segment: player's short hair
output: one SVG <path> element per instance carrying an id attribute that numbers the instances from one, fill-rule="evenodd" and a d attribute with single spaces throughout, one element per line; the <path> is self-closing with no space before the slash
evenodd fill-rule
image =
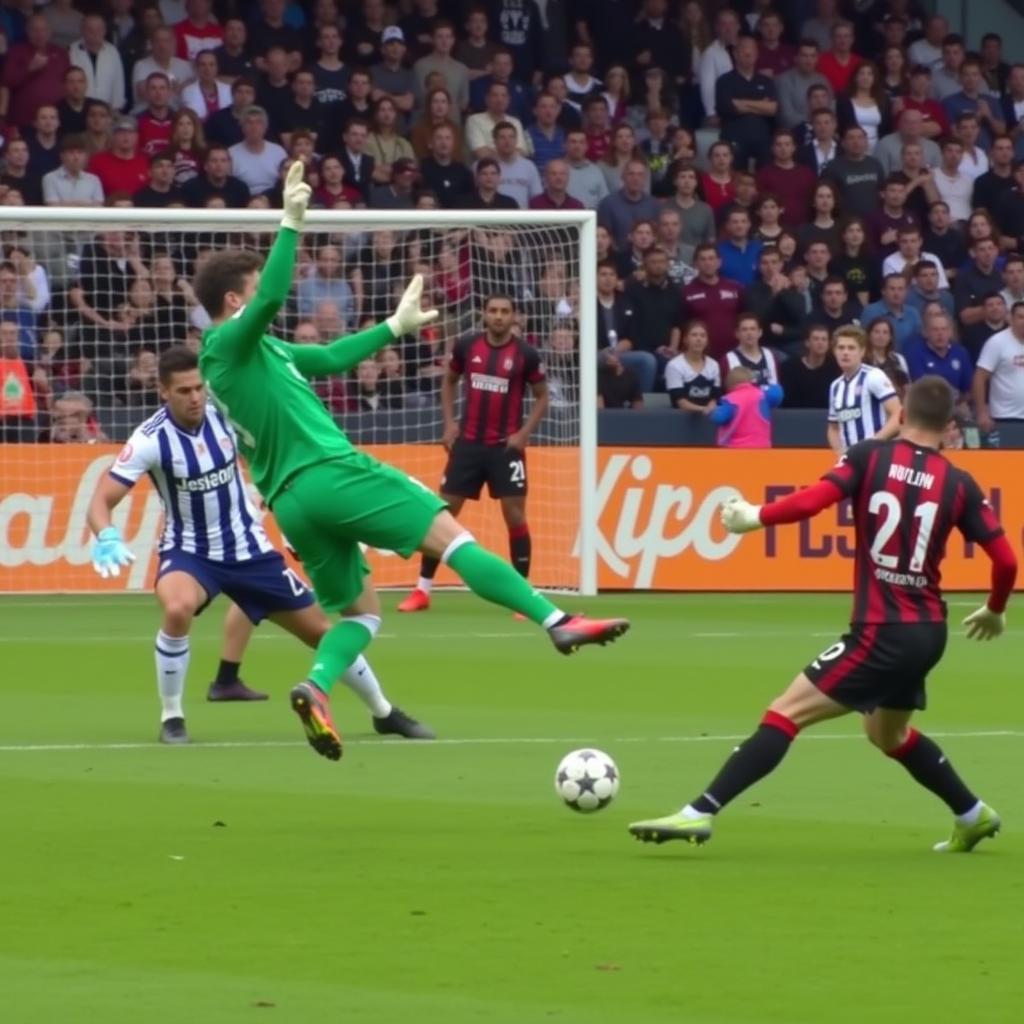
<path id="1" fill-rule="evenodd" d="M 193 286 L 197 298 L 209 315 L 215 319 L 223 315 L 225 298 L 228 292 L 242 292 L 245 277 L 261 268 L 263 264 L 263 258 L 251 250 L 235 249 L 226 249 L 212 254 L 196 275 Z"/>
<path id="2" fill-rule="evenodd" d="M 861 327 L 851 324 L 839 328 L 833 333 L 832 340 L 833 348 L 841 340 L 852 340 L 856 342 L 861 350 L 865 351 L 867 347 L 867 334 Z"/>
<path id="3" fill-rule="evenodd" d="M 912 272 L 915 277 L 926 271 L 933 270 L 938 274 L 939 267 L 930 261 L 926 260 L 920 260 L 912 267 Z"/>
<path id="4" fill-rule="evenodd" d="M 939 433 L 944 432 L 953 418 L 955 401 L 952 389 L 945 379 L 937 375 L 926 375 L 913 382 L 907 390 L 904 401 L 905 421 L 907 425 Z"/>
<path id="5" fill-rule="evenodd" d="M 745 312 L 739 314 L 736 320 L 736 328 L 737 330 L 745 323 L 749 321 L 755 323 L 760 330 L 761 322 L 758 316 L 750 312 Z"/>
<path id="6" fill-rule="evenodd" d="M 165 386 L 169 385 L 175 373 L 188 372 L 198 368 L 198 355 L 185 345 L 174 345 L 166 350 L 159 358 L 158 365 L 158 377 L 161 385 Z"/>
<path id="7" fill-rule="evenodd" d="M 504 292 L 494 292 L 487 295 L 484 301 L 484 310 L 494 301 L 503 301 L 509 303 L 514 312 L 517 307 L 515 299 L 510 293 Z"/>

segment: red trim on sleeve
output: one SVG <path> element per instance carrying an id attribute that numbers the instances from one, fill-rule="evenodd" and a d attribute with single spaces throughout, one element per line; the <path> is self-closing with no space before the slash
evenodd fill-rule
<path id="1" fill-rule="evenodd" d="M 826 479 L 762 507 L 760 513 L 760 521 L 766 526 L 798 522 L 812 517 L 845 497 L 844 493 L 835 482 Z"/>
<path id="2" fill-rule="evenodd" d="M 1017 558 L 1004 533 L 980 544 L 992 561 L 991 582 L 991 592 L 986 606 L 993 612 L 1000 613 L 1004 611 L 1015 584 L 1018 566 Z"/>

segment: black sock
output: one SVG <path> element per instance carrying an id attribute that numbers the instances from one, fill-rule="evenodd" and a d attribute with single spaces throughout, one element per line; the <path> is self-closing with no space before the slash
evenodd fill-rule
<path id="1" fill-rule="evenodd" d="M 715 814 L 741 793 L 775 769 L 783 760 L 799 730 L 793 721 L 770 710 L 764 717 L 758 729 L 733 752 L 720 771 L 701 796 L 690 802 L 690 806 L 701 813 Z"/>
<path id="2" fill-rule="evenodd" d="M 433 579 L 440 564 L 440 560 L 429 556 L 423 556 L 421 561 L 420 576 L 426 579 Z"/>
<path id="3" fill-rule="evenodd" d="M 240 666 L 240 662 L 234 662 L 221 659 L 215 681 L 215 685 L 220 686 L 226 686 L 232 684 L 238 680 L 238 675 Z"/>
<path id="4" fill-rule="evenodd" d="M 510 561 L 519 573 L 525 578 L 529 577 L 532 547 L 531 537 L 528 526 L 524 523 L 520 526 L 509 528 L 509 539 Z"/>
<path id="5" fill-rule="evenodd" d="M 887 752 L 887 756 L 899 762 L 917 782 L 940 798 L 956 816 L 964 814 L 978 803 L 978 798 L 964 783 L 936 743 L 912 728 L 905 742 L 895 750 Z"/>

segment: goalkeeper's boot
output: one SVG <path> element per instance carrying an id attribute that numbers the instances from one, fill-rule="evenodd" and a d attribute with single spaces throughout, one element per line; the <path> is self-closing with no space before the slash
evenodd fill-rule
<path id="1" fill-rule="evenodd" d="M 562 622 L 552 627 L 548 631 L 552 641 L 559 652 L 567 655 L 573 653 L 581 647 L 590 644 L 604 645 L 613 641 L 627 632 L 631 623 L 625 619 L 591 619 L 582 615 L 570 616 Z"/>
<path id="2" fill-rule="evenodd" d="M 436 738 L 434 731 L 424 724 L 417 721 L 397 707 L 393 705 L 391 712 L 385 717 L 373 717 L 374 728 L 377 733 L 383 735 L 396 735 L 411 739 L 418 739 L 431 740 Z"/>
<path id="3" fill-rule="evenodd" d="M 416 587 L 396 608 L 400 612 L 416 612 L 429 610 L 430 604 L 430 595 L 426 592 Z"/>
<path id="4" fill-rule="evenodd" d="M 303 682 L 294 687 L 290 694 L 291 706 L 302 722 L 308 741 L 317 753 L 331 760 L 339 760 L 342 755 L 342 745 L 341 738 L 332 720 L 327 696 L 311 682 Z"/>
<path id="5" fill-rule="evenodd" d="M 246 685 L 240 678 L 228 683 L 220 684 L 213 682 L 209 685 L 207 700 L 211 702 L 234 702 L 265 701 L 269 699 L 269 694 L 253 690 Z"/>
<path id="6" fill-rule="evenodd" d="M 983 839 L 994 837 L 1001 830 L 1001 818 L 990 806 L 983 805 L 976 821 L 969 825 L 955 822 L 950 839 L 935 844 L 933 850 L 937 852 L 958 853 L 969 853 Z"/>
<path id="7" fill-rule="evenodd" d="M 161 744 L 176 745 L 188 744 L 190 740 L 185 725 L 184 717 L 171 717 L 162 722 L 158 739 Z"/>
<path id="8" fill-rule="evenodd" d="M 629 832 L 642 842 L 661 844 L 668 841 L 679 840 L 695 845 L 700 845 L 708 841 L 712 835 L 713 817 L 709 813 L 698 817 L 688 817 L 678 813 L 664 817 L 636 822 L 629 825 Z"/>

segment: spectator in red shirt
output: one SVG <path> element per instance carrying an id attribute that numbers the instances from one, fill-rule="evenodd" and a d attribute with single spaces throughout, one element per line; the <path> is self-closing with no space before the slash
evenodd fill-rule
<path id="1" fill-rule="evenodd" d="M 820 55 L 818 66 L 818 71 L 828 80 L 836 96 L 846 92 L 854 74 L 859 66 L 864 62 L 863 58 L 853 52 L 854 38 L 854 27 L 850 22 L 842 21 L 834 25 L 831 32 L 832 48 Z"/>
<path id="2" fill-rule="evenodd" d="M 583 203 L 569 195 L 567 191 L 570 171 L 567 162 L 561 159 L 553 159 L 547 164 L 544 171 L 544 189 L 542 193 L 532 198 L 528 208 L 538 210 L 584 209 Z"/>
<path id="3" fill-rule="evenodd" d="M 362 192 L 344 182 L 344 167 L 338 156 L 328 155 L 320 163 L 320 184 L 313 194 L 314 203 L 322 207 L 332 209 L 339 200 L 344 200 L 354 205 L 363 203 Z"/>
<path id="4" fill-rule="evenodd" d="M 598 163 L 607 155 L 611 148 L 611 129 L 608 103 L 602 95 L 595 95 L 585 101 L 583 108 L 583 128 L 587 137 L 587 159 Z"/>
<path id="5" fill-rule="evenodd" d="M 895 172 L 886 178 L 881 194 L 881 206 L 869 218 L 872 240 L 876 254 L 883 260 L 897 250 L 899 232 L 905 227 L 920 227 L 915 216 L 906 209 L 908 178 L 901 172 Z"/>
<path id="6" fill-rule="evenodd" d="M 162 72 L 153 72 L 147 78 L 145 84 L 145 95 L 147 107 L 138 118 L 139 145 L 145 156 L 149 157 L 168 148 L 170 143 L 172 130 L 171 87 L 169 77 Z"/>
<path id="7" fill-rule="evenodd" d="M 52 33 L 47 19 L 41 14 L 34 14 L 26 21 L 26 41 L 14 44 L 9 50 L 4 62 L 2 80 L 3 96 L 7 98 L 3 109 L 8 123 L 20 128 L 31 124 L 39 107 L 45 105 L 57 105 L 64 96 L 64 75 L 69 65 L 68 52 L 51 42 Z"/>
<path id="8" fill-rule="evenodd" d="M 811 199 L 817 178 L 809 167 L 795 163 L 796 143 L 794 134 L 789 129 L 779 129 L 774 132 L 772 147 L 772 162 L 758 170 L 756 180 L 758 193 L 770 193 L 780 198 L 783 209 L 782 223 L 788 228 L 795 228 L 808 219 Z"/>
<path id="9" fill-rule="evenodd" d="M 781 14 L 777 10 L 767 9 L 758 21 L 757 30 L 759 38 L 758 58 L 756 68 L 757 73 L 774 78 L 793 67 L 795 62 L 795 48 L 782 40 L 784 26 Z"/>
<path id="10" fill-rule="evenodd" d="M 942 104 L 932 97 L 932 70 L 926 66 L 917 66 L 910 71 L 908 94 L 901 101 L 901 110 L 919 110 L 924 118 L 924 127 L 922 133 L 926 138 L 934 140 L 948 135 L 950 127 L 948 117 Z"/>
<path id="11" fill-rule="evenodd" d="M 224 41 L 224 31 L 211 16 L 211 0 L 186 0 L 185 5 L 187 16 L 185 20 L 177 23 L 174 27 L 178 57 L 192 62 L 200 51 L 214 49 Z"/>
<path id="12" fill-rule="evenodd" d="M 132 195 L 148 183 L 148 161 L 138 148 L 139 137 L 136 119 L 130 116 L 121 116 L 114 125 L 110 149 L 94 154 L 87 168 L 100 179 L 105 195 L 120 191 Z"/>
<path id="13" fill-rule="evenodd" d="M 718 141 L 709 148 L 708 159 L 710 170 L 700 174 L 701 189 L 705 201 L 716 215 L 725 206 L 735 200 L 736 190 L 733 168 L 733 152 L 729 143 Z"/>
<path id="14" fill-rule="evenodd" d="M 741 286 L 736 282 L 720 277 L 721 261 L 716 246 L 706 243 L 697 247 L 695 254 L 695 265 L 699 276 L 682 289 L 687 320 L 701 320 L 706 324 L 710 341 L 708 353 L 709 358 L 720 360 L 733 346 L 735 324 L 741 308 Z"/>

